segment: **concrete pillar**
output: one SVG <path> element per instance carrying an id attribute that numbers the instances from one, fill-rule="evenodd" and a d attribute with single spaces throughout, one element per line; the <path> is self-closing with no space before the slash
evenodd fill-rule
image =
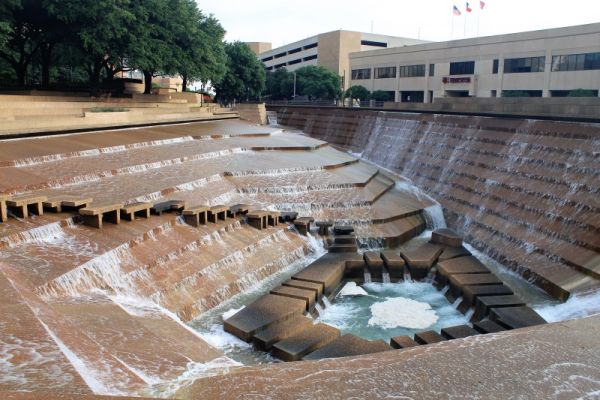
<path id="1" fill-rule="evenodd" d="M 552 63 L 552 50 L 548 48 L 547 50 L 546 48 L 545 61 L 543 90 L 542 97 L 547 98 L 545 97 L 550 97 L 550 82 Z"/>

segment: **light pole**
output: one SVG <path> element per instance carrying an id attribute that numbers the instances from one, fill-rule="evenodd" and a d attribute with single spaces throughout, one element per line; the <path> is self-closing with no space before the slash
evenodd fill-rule
<path id="1" fill-rule="evenodd" d="M 296 72 L 293 72 L 294 77 L 293 86 L 293 99 L 295 99 L 296 95 Z"/>

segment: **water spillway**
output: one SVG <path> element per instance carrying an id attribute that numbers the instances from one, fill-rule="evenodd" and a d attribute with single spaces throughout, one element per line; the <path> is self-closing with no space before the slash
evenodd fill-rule
<path id="1" fill-rule="evenodd" d="M 600 276 L 600 203 L 598 195 L 600 191 L 600 162 L 600 126 L 595 124 L 465 116 L 428 115 L 371 111 L 365 110 L 292 107 L 278 107 L 278 122 L 300 129 L 312 137 L 321 139 L 360 155 L 364 159 L 400 174 L 440 202 L 449 224 L 463 233 L 472 245 L 532 280 L 558 298 L 566 298 L 572 293 L 583 292 L 598 287 Z"/>

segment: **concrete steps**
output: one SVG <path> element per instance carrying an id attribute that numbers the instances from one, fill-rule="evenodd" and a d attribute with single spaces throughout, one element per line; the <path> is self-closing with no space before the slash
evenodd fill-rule
<path id="1" fill-rule="evenodd" d="M 376 353 L 391 350 L 390 346 L 382 340 L 370 341 L 351 334 L 346 334 L 334 340 L 328 344 L 309 354 L 304 356 L 301 360 L 315 360 L 329 358 L 334 358 Z"/>
<path id="2" fill-rule="evenodd" d="M 341 335 L 338 329 L 322 323 L 317 323 L 304 330 L 292 335 L 285 339 L 274 344 L 272 350 L 273 355 L 285 361 L 298 361 L 308 354 L 313 352 L 318 349 L 323 347 L 337 339 Z"/>

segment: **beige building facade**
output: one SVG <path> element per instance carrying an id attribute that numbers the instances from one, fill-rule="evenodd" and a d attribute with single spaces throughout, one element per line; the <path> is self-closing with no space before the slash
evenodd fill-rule
<path id="1" fill-rule="evenodd" d="M 352 52 L 349 56 L 350 86 L 359 85 L 366 87 L 369 91 L 384 90 L 398 102 L 430 102 L 437 97 L 502 97 L 518 96 L 541 97 L 560 97 L 574 95 L 573 91 L 590 96 L 597 96 L 600 88 L 600 23 L 577 26 L 453 41 L 418 44 L 411 46 Z"/>
<path id="2" fill-rule="evenodd" d="M 421 40 L 350 31 L 338 30 L 317 35 L 273 49 L 259 53 L 259 58 L 263 63 L 267 71 L 273 71 L 284 66 L 289 72 L 308 65 L 315 65 L 327 67 L 341 76 L 344 83 L 348 83 L 350 74 L 349 65 L 349 53 L 377 49 L 385 49 L 400 46 L 408 46 L 427 42 Z M 343 84 L 344 88 L 348 85 Z"/>
<path id="3" fill-rule="evenodd" d="M 272 44 L 269 42 L 246 42 L 246 43 L 253 52 L 257 55 L 270 50 L 272 49 Z"/>

